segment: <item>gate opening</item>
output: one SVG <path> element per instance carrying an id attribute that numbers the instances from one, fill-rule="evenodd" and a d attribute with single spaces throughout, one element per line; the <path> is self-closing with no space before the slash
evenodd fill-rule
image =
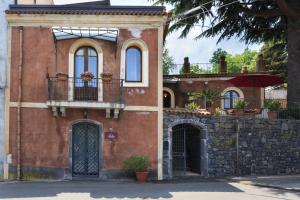
<path id="1" fill-rule="evenodd" d="M 181 124 L 173 127 L 172 136 L 172 154 L 173 160 L 172 158 L 173 173 L 175 176 L 188 175 L 201 175 L 201 129 L 191 124 Z"/>

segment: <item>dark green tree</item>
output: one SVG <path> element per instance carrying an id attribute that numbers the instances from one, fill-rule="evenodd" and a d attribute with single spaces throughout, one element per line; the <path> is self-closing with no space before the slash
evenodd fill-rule
<path id="1" fill-rule="evenodd" d="M 279 71 L 282 77 L 286 80 L 287 78 L 287 63 L 288 57 L 287 50 L 287 46 L 285 41 L 279 41 L 277 42 L 271 41 L 267 42 L 266 41 L 260 50 L 260 54 L 262 54 L 266 62 L 266 66 L 267 70 L 274 71 Z"/>
<path id="2" fill-rule="evenodd" d="M 217 50 L 213 52 L 213 56 L 212 57 L 209 61 L 213 66 L 214 69 L 218 69 L 218 68 L 220 61 L 221 56 L 225 56 L 225 57 L 229 54 L 224 50 L 223 50 L 220 48 L 217 49 Z"/>
<path id="3" fill-rule="evenodd" d="M 288 62 L 287 66 L 288 72 L 288 105 L 300 105 L 300 78 L 299 80 L 300 69 L 299 65 L 300 61 L 300 39 L 299 35 L 300 25 L 300 0 L 210 0 L 156 0 L 157 3 L 167 3 L 173 5 L 174 9 L 172 10 L 174 17 L 173 23 L 169 30 L 171 32 L 175 30 L 182 29 L 181 37 L 186 37 L 190 30 L 195 26 L 202 26 L 206 28 L 205 22 L 212 21 L 208 28 L 199 34 L 197 38 L 219 36 L 219 40 L 226 39 L 233 37 L 238 37 L 247 43 L 258 43 L 272 41 L 287 41 Z"/>

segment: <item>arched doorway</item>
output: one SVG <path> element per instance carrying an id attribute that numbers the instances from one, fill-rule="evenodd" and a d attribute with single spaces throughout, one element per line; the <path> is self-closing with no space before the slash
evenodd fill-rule
<path id="1" fill-rule="evenodd" d="M 163 107 L 166 108 L 171 108 L 171 94 L 169 92 L 165 91 L 163 91 Z"/>
<path id="2" fill-rule="evenodd" d="M 201 174 L 202 174 L 201 163 L 201 157 L 202 153 L 201 146 L 201 129 L 192 124 L 185 123 L 183 124 L 178 124 L 172 128 L 172 165 L 173 175 L 177 176 L 178 175 Z"/>
<path id="3" fill-rule="evenodd" d="M 71 143 L 72 141 L 71 150 L 71 157 L 72 177 L 99 177 L 99 172 L 101 167 L 100 150 L 101 139 L 100 134 L 100 125 L 92 122 L 86 121 L 82 121 L 84 122 L 79 122 L 72 125 L 72 136 Z"/>

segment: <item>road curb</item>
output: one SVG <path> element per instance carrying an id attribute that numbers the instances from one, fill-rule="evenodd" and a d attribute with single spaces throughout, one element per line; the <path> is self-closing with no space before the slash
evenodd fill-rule
<path id="1" fill-rule="evenodd" d="M 235 182 L 246 185 L 251 185 L 261 187 L 271 188 L 284 190 L 296 192 L 300 192 L 300 189 L 296 188 L 285 187 L 276 185 L 269 184 L 257 183 L 250 180 L 238 180 L 232 179 L 228 178 L 230 179 L 225 179 L 227 180 Z"/>

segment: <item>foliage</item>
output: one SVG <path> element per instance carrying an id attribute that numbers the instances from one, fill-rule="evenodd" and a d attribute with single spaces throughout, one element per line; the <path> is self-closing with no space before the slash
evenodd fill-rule
<path id="1" fill-rule="evenodd" d="M 239 109 L 245 109 L 246 105 L 246 102 L 243 100 L 240 99 L 238 100 L 234 103 L 234 108 Z"/>
<path id="2" fill-rule="evenodd" d="M 205 101 L 205 102 L 209 104 L 213 104 L 215 101 L 220 99 L 221 94 L 222 93 L 218 90 L 205 89 L 200 92 L 195 92 L 191 93 L 190 98 L 189 96 L 189 100 L 193 101 L 200 100 L 198 99 L 203 100 Z"/>
<path id="3" fill-rule="evenodd" d="M 123 162 L 123 168 L 128 171 L 131 172 L 143 172 L 147 171 L 148 167 L 150 166 L 150 162 L 148 157 L 144 156 L 132 156 Z"/>
<path id="4" fill-rule="evenodd" d="M 169 51 L 166 47 L 163 52 L 163 74 L 166 75 L 170 74 L 170 73 L 174 68 L 175 66 L 173 57 L 169 54 Z"/>
<path id="5" fill-rule="evenodd" d="M 198 110 L 200 107 L 194 102 L 192 102 L 187 104 L 186 103 L 185 108 L 189 110 L 194 111 Z"/>
<path id="6" fill-rule="evenodd" d="M 286 24 L 286 18 L 278 11 L 279 7 L 276 1 L 270 0 L 259 1 L 255 0 L 242 1 L 224 0 L 217 0 L 213 1 L 207 0 L 199 0 L 195 1 L 185 0 L 152 0 L 159 4 L 170 4 L 175 8 L 171 9 L 175 19 L 169 31 L 170 32 L 181 29 L 182 30 L 181 37 L 185 37 L 195 25 L 200 26 L 207 29 L 198 34 L 197 38 L 204 37 L 210 37 L 219 36 L 219 41 L 223 39 L 234 37 L 238 37 L 247 43 L 257 43 L 265 41 L 285 39 Z M 183 15 L 184 13 L 200 6 L 201 5 L 200 9 L 197 9 L 193 12 Z M 207 24 L 204 22 L 209 20 L 211 25 L 207 28 Z"/>
<path id="7" fill-rule="evenodd" d="M 269 111 L 279 111 L 281 107 L 281 103 L 277 100 L 267 100 L 265 103 L 265 107 L 269 109 Z"/>
<path id="8" fill-rule="evenodd" d="M 215 110 L 214 115 L 219 116 L 221 116 L 222 115 L 222 111 L 218 106 Z"/>
<path id="9" fill-rule="evenodd" d="M 190 73 L 193 74 L 204 74 L 212 72 L 210 71 L 212 70 L 206 69 L 201 68 L 199 65 L 193 65 L 193 63 L 190 67 Z M 184 71 L 183 67 L 181 68 L 179 73 L 182 74 L 184 74 L 183 70 Z"/>
<path id="10" fill-rule="evenodd" d="M 260 54 L 262 54 L 266 62 L 266 66 L 267 70 L 276 71 L 280 71 L 282 75 L 282 76 L 285 80 L 287 77 L 287 62 L 288 56 L 287 49 L 287 45 L 285 41 L 277 41 L 279 42 L 273 41 L 268 41 L 270 42 L 265 42 L 264 44 L 260 50 Z"/>
<path id="11" fill-rule="evenodd" d="M 289 108 L 280 110 L 278 114 L 278 118 L 283 119 L 300 119 L 300 109 L 299 107 L 297 108 Z"/>
<path id="12" fill-rule="evenodd" d="M 214 71 L 217 71 L 219 66 L 219 62 L 221 55 L 225 55 L 225 59 L 227 62 L 227 71 L 230 73 L 239 73 L 241 72 L 243 67 L 247 67 L 249 71 L 255 71 L 256 67 L 256 61 L 258 54 L 256 51 L 253 51 L 247 48 L 246 48 L 243 53 L 239 54 L 232 55 L 221 49 L 216 50 L 213 54 L 213 56 L 210 60 L 210 61 L 213 65 Z"/>

